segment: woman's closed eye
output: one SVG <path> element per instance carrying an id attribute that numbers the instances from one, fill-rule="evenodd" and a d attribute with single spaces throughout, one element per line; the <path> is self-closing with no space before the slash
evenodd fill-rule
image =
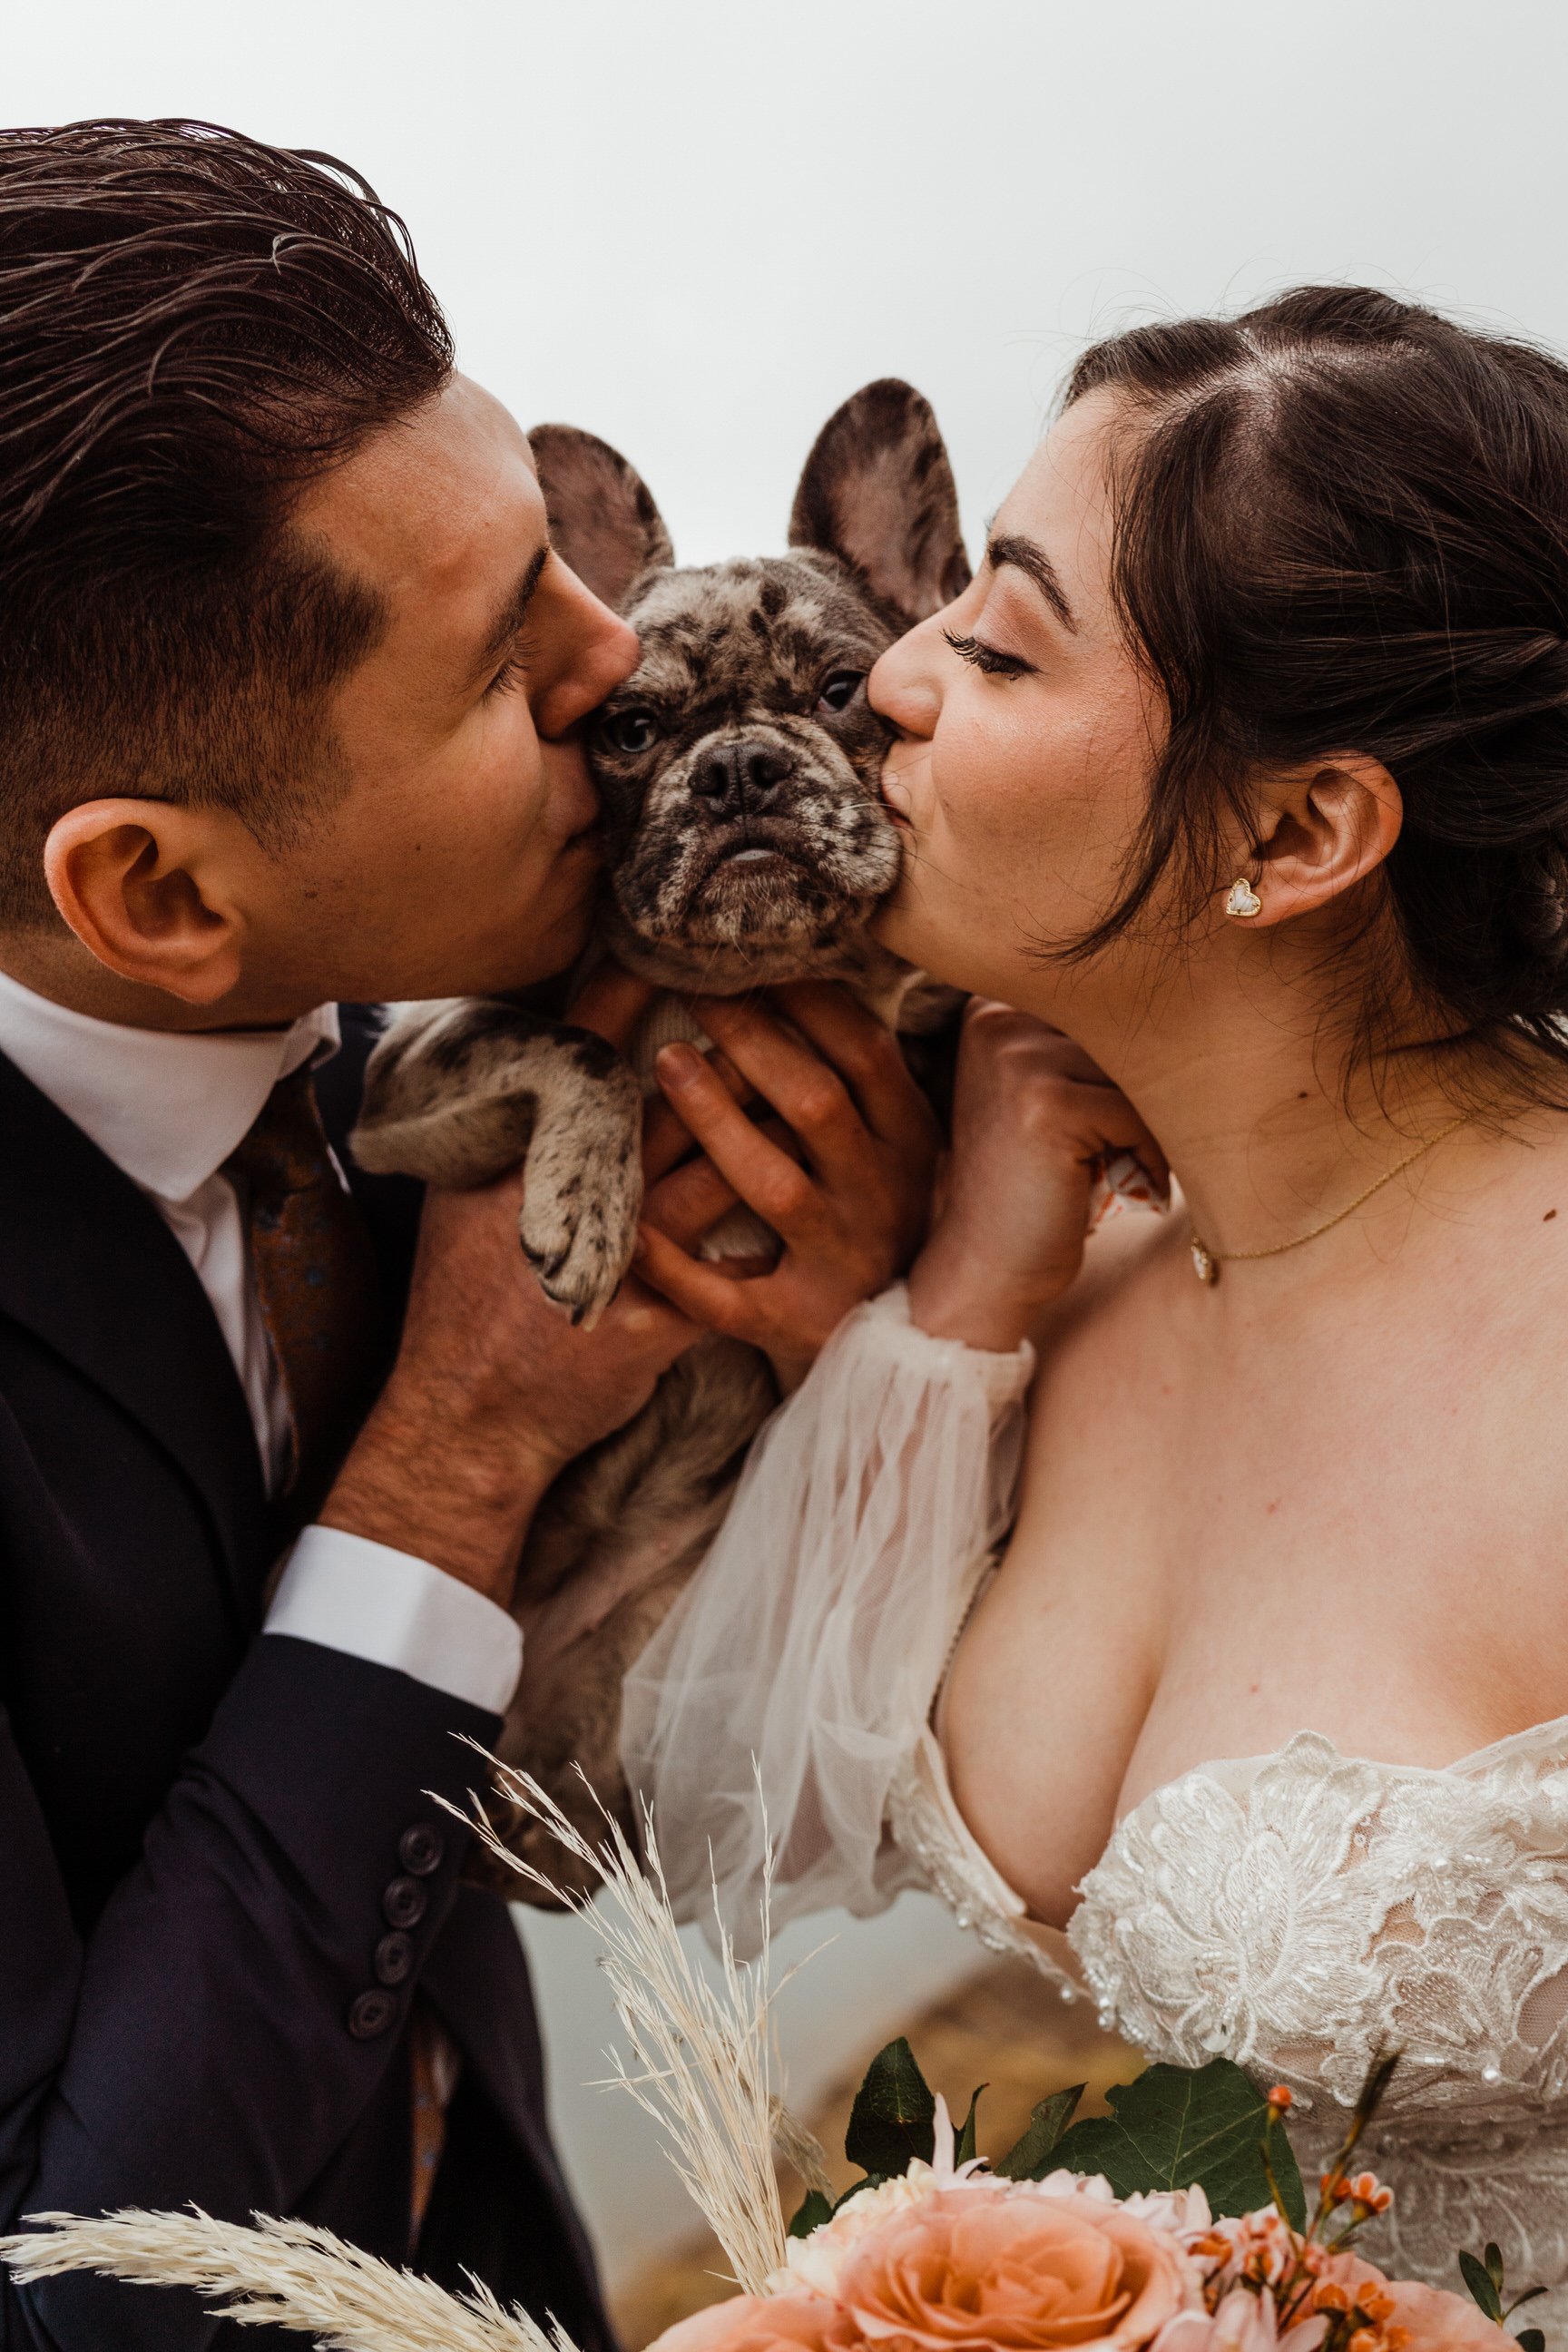
<path id="1" fill-rule="evenodd" d="M 971 635 L 962 635 L 944 629 L 942 634 L 948 645 L 959 657 L 987 675 L 1005 679 L 1036 673 L 1037 666 L 1023 657 L 1007 652 Z"/>

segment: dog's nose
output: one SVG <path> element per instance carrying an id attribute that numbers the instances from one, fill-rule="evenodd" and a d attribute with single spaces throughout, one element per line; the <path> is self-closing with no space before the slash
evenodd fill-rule
<path id="1" fill-rule="evenodd" d="M 767 808 L 778 787 L 792 772 L 792 763 L 787 755 L 773 748 L 742 740 L 731 741 L 708 753 L 694 769 L 690 782 L 692 793 L 712 803 L 716 814 L 733 815 Z"/>

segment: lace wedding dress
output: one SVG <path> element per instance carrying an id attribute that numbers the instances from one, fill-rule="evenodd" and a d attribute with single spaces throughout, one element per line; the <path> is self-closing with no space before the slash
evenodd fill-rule
<path id="1" fill-rule="evenodd" d="M 946 1664 L 1012 1512 L 1032 1353 L 992 1357 L 918 1331 L 897 1288 L 850 1318 L 759 1442 L 713 1551 L 627 1680 L 622 1747 L 629 1786 L 652 1804 L 661 1859 L 679 1911 L 710 1916 L 712 1895 L 742 1948 L 756 1947 L 765 1841 L 777 1852 L 772 1919 L 836 1906 L 867 1915 L 910 1885 L 932 1886 L 993 1949 L 1020 1953 L 1154 2059 L 1195 2067 L 1219 2053 L 1296 2095 L 1291 2134 L 1309 2179 L 1340 2141 L 1349 2106 L 1380 2051 L 1404 2053 L 1390 2095 L 1363 2148 L 1397 2196 L 1368 2253 L 1395 2272 L 1457 2287 L 1457 2251 L 1499 2241 L 1512 2284 L 1552 2288 L 1527 2315 L 1550 2331 L 1568 2312 L 1568 1716 L 1434 1771 L 1351 1758 L 1309 1729 L 1271 1756 L 1205 1764 L 1153 1792 L 1119 1824 L 1062 1937 L 1032 1922 L 957 1814 L 930 1719 Z"/>

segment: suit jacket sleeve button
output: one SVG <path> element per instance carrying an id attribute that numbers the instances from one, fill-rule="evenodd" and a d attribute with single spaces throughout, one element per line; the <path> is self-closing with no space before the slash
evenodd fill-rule
<path id="1" fill-rule="evenodd" d="M 376 1946 L 374 1959 L 374 1973 L 380 1985 L 395 1988 L 406 1979 L 413 1967 L 414 1949 L 411 1938 L 404 1932 L 393 1931 L 382 1937 Z"/>
<path id="2" fill-rule="evenodd" d="M 428 1876 L 438 1869 L 445 1856 L 445 1841 L 437 1830 L 428 1822 L 419 1822 L 411 1826 L 404 1832 L 399 1843 L 399 1858 L 405 1871 L 416 1877 Z"/>
<path id="3" fill-rule="evenodd" d="M 357 1996 L 348 2012 L 348 2031 L 355 2039 L 369 2040 L 381 2035 L 393 2021 L 397 2012 L 397 2004 L 391 1992 L 384 1990 L 367 1990 Z"/>
<path id="4" fill-rule="evenodd" d="M 384 1891 L 382 1903 L 383 1913 L 389 1926 L 399 1930 L 413 1928 L 423 1917 L 427 1906 L 426 1889 L 413 1877 L 400 1877 L 392 1881 Z"/>

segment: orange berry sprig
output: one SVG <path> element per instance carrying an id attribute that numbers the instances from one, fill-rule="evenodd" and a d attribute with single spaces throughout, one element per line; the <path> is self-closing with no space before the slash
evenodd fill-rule
<path id="1" fill-rule="evenodd" d="M 1381 2184 L 1371 2171 L 1363 2171 L 1352 2178 L 1342 2170 L 1331 2170 L 1321 2176 L 1320 2185 L 1324 2202 L 1331 2211 L 1348 2205 L 1353 2209 L 1357 2219 L 1352 2226 L 1388 2210 L 1393 2201 L 1393 2190 Z"/>

